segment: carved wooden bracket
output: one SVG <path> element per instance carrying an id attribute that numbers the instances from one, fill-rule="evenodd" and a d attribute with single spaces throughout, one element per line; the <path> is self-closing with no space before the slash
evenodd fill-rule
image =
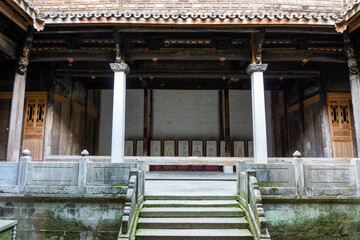
<path id="1" fill-rule="evenodd" d="M 260 32 L 256 34 L 254 32 L 251 36 L 251 42 L 250 40 L 251 46 L 252 56 L 251 63 L 254 64 L 261 64 L 262 62 L 262 49 L 265 37 L 265 32 L 263 31 Z"/>
<path id="2" fill-rule="evenodd" d="M 29 56 L 32 48 L 33 34 L 33 28 L 31 27 L 29 27 L 26 40 L 25 40 L 20 57 L 19 58 L 18 64 L 17 71 L 18 74 L 23 75 L 27 72 L 27 68 L 29 63 Z"/>
<path id="3" fill-rule="evenodd" d="M 344 47 L 347 58 L 347 63 L 349 70 L 349 76 L 358 75 L 359 71 L 359 69 L 357 65 L 355 50 L 355 48 L 353 43 L 351 40 L 350 34 L 346 31 L 345 30 L 343 37 L 344 35 Z"/>

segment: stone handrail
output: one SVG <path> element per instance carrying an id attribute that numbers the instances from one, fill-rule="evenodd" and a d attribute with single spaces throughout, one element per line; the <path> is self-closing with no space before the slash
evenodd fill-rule
<path id="1" fill-rule="evenodd" d="M 236 165 L 236 161 L 244 161 L 247 163 L 253 163 L 255 158 L 249 157 L 191 157 L 193 156 L 185 157 L 180 157 L 146 156 L 125 156 L 124 158 L 125 162 L 131 163 L 132 162 L 144 161 L 146 165 L 220 165 L 231 166 Z M 351 163 L 352 158 L 302 158 L 305 163 Z M 74 155 L 53 155 L 45 157 L 45 162 L 76 162 L 80 160 L 80 156 Z M 267 159 L 269 163 L 294 163 L 294 158 L 288 157 L 271 157 Z M 110 162 L 112 157 L 108 156 L 88 156 L 89 160 L 93 162 Z"/>
<path id="2" fill-rule="evenodd" d="M 249 221 L 250 227 L 253 233 L 256 240 L 261 240 L 270 239 L 270 235 L 267 229 L 266 220 L 262 203 L 261 193 L 259 189 L 258 183 L 256 177 L 256 172 L 254 171 L 248 170 L 244 172 L 240 172 L 240 180 L 238 189 L 239 201 L 245 209 L 244 209 Z"/>
<path id="3" fill-rule="evenodd" d="M 0 220 L 0 239 L 3 240 L 15 240 L 16 238 L 17 220 Z"/>
<path id="4" fill-rule="evenodd" d="M 120 228 L 119 237 L 118 235 L 118 240 L 128 240 L 133 239 L 135 233 L 137 220 L 138 216 L 139 210 L 143 201 L 144 189 L 144 176 L 142 168 L 140 163 L 140 169 L 131 169 L 129 177 L 129 183 L 128 188 L 126 194 L 126 200 L 122 218 L 122 224 Z"/>

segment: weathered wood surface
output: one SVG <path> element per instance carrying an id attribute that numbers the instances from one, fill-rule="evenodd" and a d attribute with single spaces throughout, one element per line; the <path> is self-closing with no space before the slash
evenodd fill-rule
<path id="1" fill-rule="evenodd" d="M 234 49 L 230 50 L 217 50 L 212 48 L 211 49 L 201 50 L 173 49 L 138 51 L 127 51 L 127 61 L 150 60 L 155 56 L 161 61 L 177 60 L 200 61 L 206 60 L 219 61 L 219 57 L 224 57 L 229 61 L 249 61 L 250 57 L 250 54 L 248 50 L 238 50 Z M 70 50 L 65 49 L 61 50 L 48 51 L 40 52 L 38 51 L 31 55 L 30 62 L 62 61 L 70 57 L 77 61 L 104 61 L 109 62 L 113 61 L 113 51 L 89 50 L 78 50 L 74 49 Z M 263 58 L 264 62 L 269 62 L 273 61 L 277 62 L 298 61 L 302 61 L 304 57 L 310 51 L 306 50 L 264 49 L 263 52 Z M 309 61 L 314 62 L 323 62 L 346 63 L 345 53 L 341 52 L 311 51 Z"/>
<path id="2" fill-rule="evenodd" d="M 11 99 L 0 99 L 0 160 L 3 161 L 7 160 L 6 159 L 7 145 L 9 126 L 9 122 L 11 105 Z"/>
<path id="3" fill-rule="evenodd" d="M 4 35 L 5 34 L 0 33 L 0 50 L 2 51 L 9 56 L 14 59 L 15 57 L 16 59 L 16 44 Z"/>
<path id="4" fill-rule="evenodd" d="M 19 161 L 20 153 L 20 148 L 22 131 L 24 111 L 25 96 L 26 74 L 22 75 L 17 73 L 15 76 L 13 94 L 11 108 L 9 131 L 7 157 L 7 161 L 11 162 L 15 162 Z"/>

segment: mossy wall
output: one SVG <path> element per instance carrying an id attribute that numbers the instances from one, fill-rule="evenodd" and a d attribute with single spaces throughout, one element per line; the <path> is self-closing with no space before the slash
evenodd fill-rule
<path id="1" fill-rule="evenodd" d="M 86 199 L 79 199 L 75 200 L 63 199 L 56 200 L 52 199 L 44 199 L 28 200 L 25 198 L 9 201 L 4 201 L 0 199 L 0 219 L 7 219 L 18 220 L 17 235 L 17 239 L 22 240 L 45 240 L 49 239 L 54 240 L 100 240 L 117 239 L 120 228 L 124 204 L 113 199 L 99 199 L 95 201 L 86 201 Z"/>
<path id="2" fill-rule="evenodd" d="M 315 240 L 340 240 L 344 239 L 349 240 L 356 240 L 360 239 L 360 203 L 300 203 L 282 203 L 280 202 L 276 204 L 264 204 L 265 214 L 267 221 L 270 234 L 272 240 L 283 240 L 287 239 L 296 240 Z"/>

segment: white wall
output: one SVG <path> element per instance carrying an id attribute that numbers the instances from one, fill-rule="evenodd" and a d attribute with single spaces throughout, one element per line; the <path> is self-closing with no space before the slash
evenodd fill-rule
<path id="1" fill-rule="evenodd" d="M 153 120 L 154 118 L 153 133 L 153 138 L 188 139 L 217 139 L 219 130 L 218 103 L 218 91 L 214 90 L 154 90 L 153 94 L 154 107 Z"/>
<path id="2" fill-rule="evenodd" d="M 144 99 L 143 94 L 144 90 L 127 90 L 126 93 L 126 128 L 125 133 L 126 139 L 142 139 L 143 135 L 143 103 Z M 100 95 L 100 117 L 99 140 L 99 155 L 110 155 L 111 149 L 111 134 L 112 122 L 113 90 L 101 90 Z"/>
<path id="3" fill-rule="evenodd" d="M 153 90 L 154 111 L 153 114 L 153 139 L 218 139 L 219 131 L 218 100 L 218 90 Z M 230 114 L 230 130 L 232 139 L 252 139 L 251 92 L 242 90 L 229 90 Z M 143 133 L 143 90 L 127 90 L 126 109 L 126 139 L 142 139 Z M 112 90 L 102 90 L 100 101 L 100 118 L 99 155 L 110 155 L 111 139 L 112 103 Z M 267 132 L 269 156 L 273 156 L 273 133 L 271 107 L 271 98 L 270 91 L 266 91 L 265 93 L 267 124 Z"/>
<path id="4" fill-rule="evenodd" d="M 250 140 L 253 139 L 252 134 L 252 115 L 251 90 L 230 90 L 229 93 L 230 117 L 230 134 L 232 139 L 240 139 L 238 140 L 246 139 Z M 271 91 L 265 91 L 266 118 L 267 128 L 268 152 L 269 156 L 273 156 L 273 132 L 271 104 Z"/>

